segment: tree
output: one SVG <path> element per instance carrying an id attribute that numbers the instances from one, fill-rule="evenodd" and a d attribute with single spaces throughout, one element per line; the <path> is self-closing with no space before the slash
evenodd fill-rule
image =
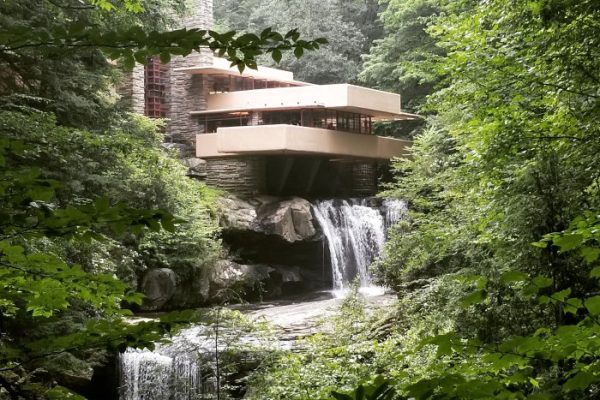
<path id="1" fill-rule="evenodd" d="M 434 86 L 440 81 L 440 76 L 430 68 L 429 63 L 444 55 L 444 51 L 427 30 L 429 23 L 441 10 L 440 2 L 436 0 L 414 0 L 406 1 L 388 0 L 386 9 L 381 14 L 385 32 L 382 38 L 376 40 L 367 57 L 359 77 L 360 81 L 376 88 L 402 93 L 403 99 L 403 106 L 408 110 L 417 111 L 427 95 L 433 92 Z"/>
<path id="2" fill-rule="evenodd" d="M 323 1 L 260 1 L 248 0 L 237 2 L 223 0 L 215 2 L 215 17 L 222 30 L 233 29 L 243 31 L 255 31 L 271 26 L 275 29 L 284 31 L 295 28 L 307 35 L 326 38 L 330 44 L 321 48 L 319 52 L 314 52 L 297 59 L 291 54 L 283 56 L 279 64 L 281 68 L 293 71 L 297 79 L 314 83 L 339 83 L 355 81 L 361 64 L 361 55 L 368 50 L 371 41 L 380 35 L 380 26 L 377 16 L 379 5 L 373 1 L 347 1 L 343 2 L 331 0 Z M 263 57 L 262 62 L 273 65 L 273 63 Z"/>
<path id="3" fill-rule="evenodd" d="M 593 260 L 599 242 L 583 231 L 596 224 L 598 201 L 598 160 L 598 118 L 597 87 L 598 49 L 593 38 L 599 36 L 598 5 L 594 2 L 517 2 L 499 0 L 486 2 L 454 2 L 443 6 L 441 15 L 431 21 L 427 31 L 447 55 L 436 63 L 444 86 L 429 96 L 424 108 L 435 114 L 428 130 L 417 138 L 412 159 L 397 162 L 396 196 L 409 198 L 412 220 L 396 229 L 380 269 L 384 278 L 401 288 L 416 287 L 410 297 L 431 288 L 433 282 L 462 282 L 464 294 L 437 300 L 437 306 L 453 317 L 453 326 L 428 343 L 436 344 L 438 355 L 427 376 L 397 378 L 405 396 L 419 398 L 453 397 L 564 398 L 594 397 L 596 353 L 587 346 L 595 346 L 594 300 L 585 300 L 597 290 L 598 281 L 589 279 L 590 267 L 581 258 L 584 254 Z M 549 232 L 561 232 L 546 237 L 558 239 L 552 246 L 530 244 Z M 575 342 L 586 348 L 588 359 L 569 352 Z M 589 239 L 583 250 L 572 252 Z"/>

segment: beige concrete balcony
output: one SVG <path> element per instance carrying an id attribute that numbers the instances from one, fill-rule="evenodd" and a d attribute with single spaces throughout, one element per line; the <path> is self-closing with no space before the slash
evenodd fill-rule
<path id="1" fill-rule="evenodd" d="M 394 157 L 405 155 L 410 145 L 410 141 L 372 135 L 348 133 L 319 128 L 315 128 L 290 125 L 262 125 L 251 126 L 219 128 L 215 134 L 196 134 L 196 156 L 200 158 L 214 158 L 241 155 L 260 155 L 303 154 L 320 155 L 341 158 L 381 160 L 388 160 Z"/>
<path id="2" fill-rule="evenodd" d="M 294 80 L 293 72 L 261 66 L 256 69 L 246 68 L 244 72 L 240 73 L 237 67 L 230 67 L 230 61 L 217 57 L 212 57 L 212 64 L 173 69 L 177 72 L 183 72 L 191 74 L 226 76 L 250 78 L 260 80 L 264 80 L 289 84 L 295 86 L 306 86 L 312 84 Z"/>
<path id="3" fill-rule="evenodd" d="M 333 84 L 331 85 L 320 85 L 264 89 L 212 94 L 207 97 L 207 110 L 192 111 L 192 115 L 202 115 L 214 113 L 227 113 L 245 111 L 253 111 L 282 110 L 315 108 L 334 109 L 372 116 L 374 119 L 393 120 L 413 119 L 418 116 L 401 111 L 401 97 L 397 94 L 346 84 Z"/>

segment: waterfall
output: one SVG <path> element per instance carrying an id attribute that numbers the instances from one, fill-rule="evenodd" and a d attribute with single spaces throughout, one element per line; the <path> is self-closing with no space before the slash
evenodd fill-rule
<path id="1" fill-rule="evenodd" d="M 315 216 L 326 238 L 331 260 L 333 288 L 336 292 L 345 289 L 354 279 L 358 279 L 362 289 L 372 287 L 371 277 L 369 273 L 369 267 L 372 262 L 381 252 L 385 242 L 387 229 L 402 218 L 406 212 L 406 204 L 402 201 L 391 199 L 384 200 L 381 209 L 372 205 L 372 201 L 365 199 L 348 199 L 344 200 L 325 200 L 316 202 L 313 206 Z"/>
<path id="2" fill-rule="evenodd" d="M 244 384 L 234 380 L 235 374 L 257 364 L 265 352 L 283 349 L 284 345 L 274 341 L 271 337 L 242 323 L 234 314 L 230 314 L 229 321 L 223 320 L 219 328 L 219 339 L 216 343 L 214 325 L 197 325 L 183 330 L 171 337 L 168 343 L 156 343 L 153 350 L 129 349 L 120 355 L 119 363 L 120 373 L 119 400 L 201 400 L 216 399 L 220 388 L 219 399 L 231 399 L 229 391 L 235 391 Z M 219 368 L 216 363 L 216 354 L 219 354 Z M 219 386 L 216 380 L 219 374 Z"/>
<path id="3" fill-rule="evenodd" d="M 173 338 L 171 343 L 165 344 L 158 343 L 153 351 L 147 350 L 129 349 L 120 356 L 121 383 L 120 390 L 120 400 L 185 400 L 213 398 L 216 388 L 213 360 L 214 352 L 214 340 L 210 340 L 206 335 L 204 327 L 197 326 L 184 330 Z"/>
<path id="4" fill-rule="evenodd" d="M 237 333 L 229 328 L 219 329 L 219 342 L 216 350 L 213 328 L 209 325 L 199 325 L 183 330 L 173 337 L 170 343 L 157 343 L 153 351 L 130 349 L 120 355 L 120 400 L 196 400 L 217 398 L 217 373 L 221 374 L 221 388 L 232 384 L 222 381 L 225 373 L 222 363 L 220 373 L 215 366 L 215 356 L 217 352 L 223 356 L 227 353 L 235 354 L 235 359 L 228 361 L 229 365 L 244 371 L 244 365 L 255 365 L 265 351 L 280 350 L 291 344 L 248 333 L 245 329 Z M 388 228 L 406 216 L 406 205 L 403 201 L 386 199 L 379 207 L 373 199 L 321 200 L 313 204 L 313 212 L 326 238 L 331 258 L 332 273 L 335 293 L 340 295 L 356 277 L 363 289 L 373 288 L 369 271 L 369 266 L 382 250 L 386 239 Z M 252 348 L 261 350 L 253 356 Z M 221 393 L 221 398 L 227 398 L 226 393 Z"/>

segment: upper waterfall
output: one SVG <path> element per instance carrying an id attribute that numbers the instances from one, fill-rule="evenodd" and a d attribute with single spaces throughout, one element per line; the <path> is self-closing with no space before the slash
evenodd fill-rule
<path id="1" fill-rule="evenodd" d="M 382 207 L 374 207 L 368 199 L 318 200 L 313 207 L 314 213 L 326 238 L 331 260 L 333 290 L 344 290 L 354 279 L 358 279 L 361 288 L 367 288 L 372 286 L 369 266 L 381 252 L 385 242 L 387 229 L 404 216 L 406 212 L 406 203 L 400 200 L 390 199 L 384 200 Z"/>

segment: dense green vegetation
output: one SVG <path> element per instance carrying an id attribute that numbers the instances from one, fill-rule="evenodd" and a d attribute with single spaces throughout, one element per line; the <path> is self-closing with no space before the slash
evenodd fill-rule
<path id="1" fill-rule="evenodd" d="M 307 1 L 215 0 L 215 20 L 217 28 L 225 31 L 231 29 L 241 31 L 259 31 L 268 27 L 281 31 L 285 31 L 296 28 L 308 37 L 324 37 L 329 41 L 329 45 L 324 47 L 317 52 L 309 53 L 298 59 L 291 54 L 283 56 L 278 67 L 293 71 L 296 79 L 313 83 L 343 83 L 355 81 L 362 63 L 361 56 L 369 51 L 372 41 L 381 37 L 383 29 L 377 15 L 382 7 L 374 0 L 358 1 L 328 0 L 324 1 L 314 0 Z M 268 65 L 273 62 L 263 57 L 262 62 Z"/>
<path id="2" fill-rule="evenodd" d="M 185 10 L 180 2 L 167 0 L 125 1 L 91 0 L 81 1 L 7 1 L 0 4 L 0 61 L 2 78 L 0 84 L 0 310 L 0 398 L 80 398 L 59 385 L 73 386 L 72 377 L 90 377 L 92 366 L 104 362 L 105 350 L 125 350 L 128 346 L 153 347 L 153 343 L 178 326 L 203 316 L 193 312 L 176 313 L 135 325 L 127 324 L 121 319 L 144 300 L 137 291 L 139 273 L 145 269 L 166 266 L 177 271 L 184 280 L 198 275 L 221 253 L 214 213 L 214 191 L 186 176 L 187 168 L 180 164 L 179 155 L 162 148 L 161 122 L 126 113 L 115 93 L 123 73 L 136 62 L 145 62 L 149 56 L 159 56 L 163 61 L 207 47 L 224 56 L 240 69 L 255 66 L 255 57 L 266 52 L 276 58 L 284 51 L 304 52 L 318 48 L 322 40 L 306 41 L 294 30 L 284 36 L 268 29 L 258 35 L 186 30 L 167 30 Z"/>
<path id="3" fill-rule="evenodd" d="M 426 125 L 415 139 L 411 158 L 394 162 L 396 180 L 383 195 L 407 199 L 411 218 L 395 227 L 384 256 L 375 266 L 380 280 L 398 291 L 400 299 L 395 312 L 380 322 L 345 314 L 331 334 L 310 340 L 307 354 L 286 355 L 256 378 L 257 398 L 284 399 L 329 398 L 331 389 L 339 391 L 332 399 L 422 399 L 489 398 L 576 399 L 597 397 L 599 385 L 598 262 L 600 251 L 600 100 L 600 5 L 595 1 L 467 1 L 389 1 L 382 15 L 386 35 L 371 51 L 360 77 L 379 88 L 406 90 L 408 104 L 428 116 Z"/>

